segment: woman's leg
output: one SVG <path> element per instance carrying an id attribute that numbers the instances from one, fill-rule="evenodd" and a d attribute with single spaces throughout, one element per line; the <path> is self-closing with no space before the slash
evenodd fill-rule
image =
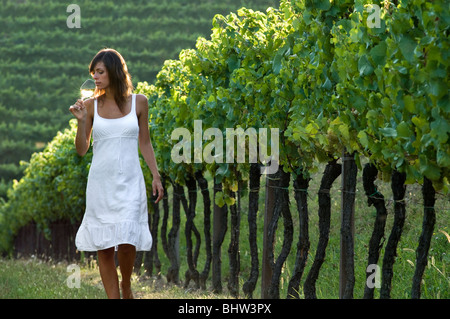
<path id="1" fill-rule="evenodd" d="M 120 299 L 120 294 L 118 282 L 118 277 L 115 264 L 114 256 L 115 252 L 115 248 L 114 247 L 103 250 L 99 250 L 98 252 L 99 268 L 101 277 L 104 287 L 106 293 L 109 299 Z"/>
<path id="2" fill-rule="evenodd" d="M 122 297 L 125 299 L 133 299 L 133 295 L 131 289 L 131 277 L 133 270 L 135 259 L 136 254 L 136 250 L 135 246 L 128 244 L 119 245 L 118 252 L 118 257 L 119 265 L 122 277 L 121 287 L 122 289 Z"/>

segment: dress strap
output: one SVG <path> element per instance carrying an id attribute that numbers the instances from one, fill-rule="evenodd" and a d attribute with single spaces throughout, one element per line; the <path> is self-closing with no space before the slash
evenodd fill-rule
<path id="1" fill-rule="evenodd" d="M 97 103 L 97 98 L 95 98 L 94 101 L 94 118 L 96 117 L 98 113 L 96 112 L 98 112 Z"/>
<path id="2" fill-rule="evenodd" d="M 95 98 L 94 101 L 94 110 L 93 123 L 94 121 L 93 125 L 93 129 L 94 127 L 95 120 L 97 117 L 97 98 Z M 96 139 L 95 138 L 95 134 L 92 135 L 92 139 L 91 146 L 93 147 L 95 143 Z"/>

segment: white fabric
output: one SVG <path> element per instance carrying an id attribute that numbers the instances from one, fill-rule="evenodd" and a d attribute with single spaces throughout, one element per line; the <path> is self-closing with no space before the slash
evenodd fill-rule
<path id="1" fill-rule="evenodd" d="M 75 243 L 79 251 L 95 251 L 118 246 L 125 243 L 134 245 L 138 251 L 147 251 L 151 249 L 152 243 L 152 237 L 149 230 L 147 204 L 146 188 L 139 160 L 138 145 L 139 126 L 136 111 L 136 96 L 133 94 L 131 112 L 121 118 L 113 119 L 99 117 L 96 99 L 94 102 L 93 139 L 93 157 L 89 172 L 86 193 L 86 211 L 76 237 Z"/>

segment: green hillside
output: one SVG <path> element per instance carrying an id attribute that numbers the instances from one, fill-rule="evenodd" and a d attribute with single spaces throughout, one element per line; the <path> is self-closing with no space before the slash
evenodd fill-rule
<path id="1" fill-rule="evenodd" d="M 199 35 L 209 38 L 211 31 L 211 21 L 215 14 L 227 14 L 243 6 L 264 12 L 268 6 L 278 7 L 278 0 L 224 0 L 220 1 L 204 0 L 165 0 L 99 1 L 79 0 L 81 28 L 68 28 L 67 21 L 72 12 L 67 12 L 68 2 L 40 0 L 28 1 L 2 0 L 0 18 L 0 196 L 5 198 L 6 190 L 10 182 L 23 174 L 19 164 L 21 160 L 28 161 L 32 153 L 41 150 L 55 135 L 57 131 L 67 127 L 71 115 L 67 108 L 78 96 L 79 85 L 88 77 L 88 64 L 97 51 L 105 47 L 113 47 L 122 53 L 128 64 L 135 85 L 140 81 L 154 82 L 155 77 L 165 60 L 176 58 L 182 49 L 193 48 Z"/>

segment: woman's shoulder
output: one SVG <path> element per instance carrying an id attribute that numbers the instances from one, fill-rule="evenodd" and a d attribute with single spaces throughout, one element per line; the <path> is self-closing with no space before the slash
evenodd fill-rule
<path id="1" fill-rule="evenodd" d="M 146 96 L 142 94 L 135 94 L 136 98 L 136 112 L 139 118 L 142 114 L 147 114 L 148 110 L 148 101 Z"/>
<path id="2" fill-rule="evenodd" d="M 141 109 L 143 108 L 147 109 L 148 107 L 148 100 L 146 96 L 142 94 L 135 94 L 136 96 L 136 105 L 137 109 Z"/>
<path id="3" fill-rule="evenodd" d="M 90 98 L 83 101 L 83 102 L 86 107 L 92 107 L 94 106 L 94 102 L 95 98 Z"/>
<path id="4" fill-rule="evenodd" d="M 147 97 L 143 94 L 135 94 L 136 96 L 136 102 L 139 103 L 148 103 L 148 101 Z"/>
<path id="5" fill-rule="evenodd" d="M 89 112 L 89 111 L 94 109 L 94 103 L 95 99 L 94 98 L 90 98 L 86 100 L 83 103 L 85 106 L 88 112 Z"/>

